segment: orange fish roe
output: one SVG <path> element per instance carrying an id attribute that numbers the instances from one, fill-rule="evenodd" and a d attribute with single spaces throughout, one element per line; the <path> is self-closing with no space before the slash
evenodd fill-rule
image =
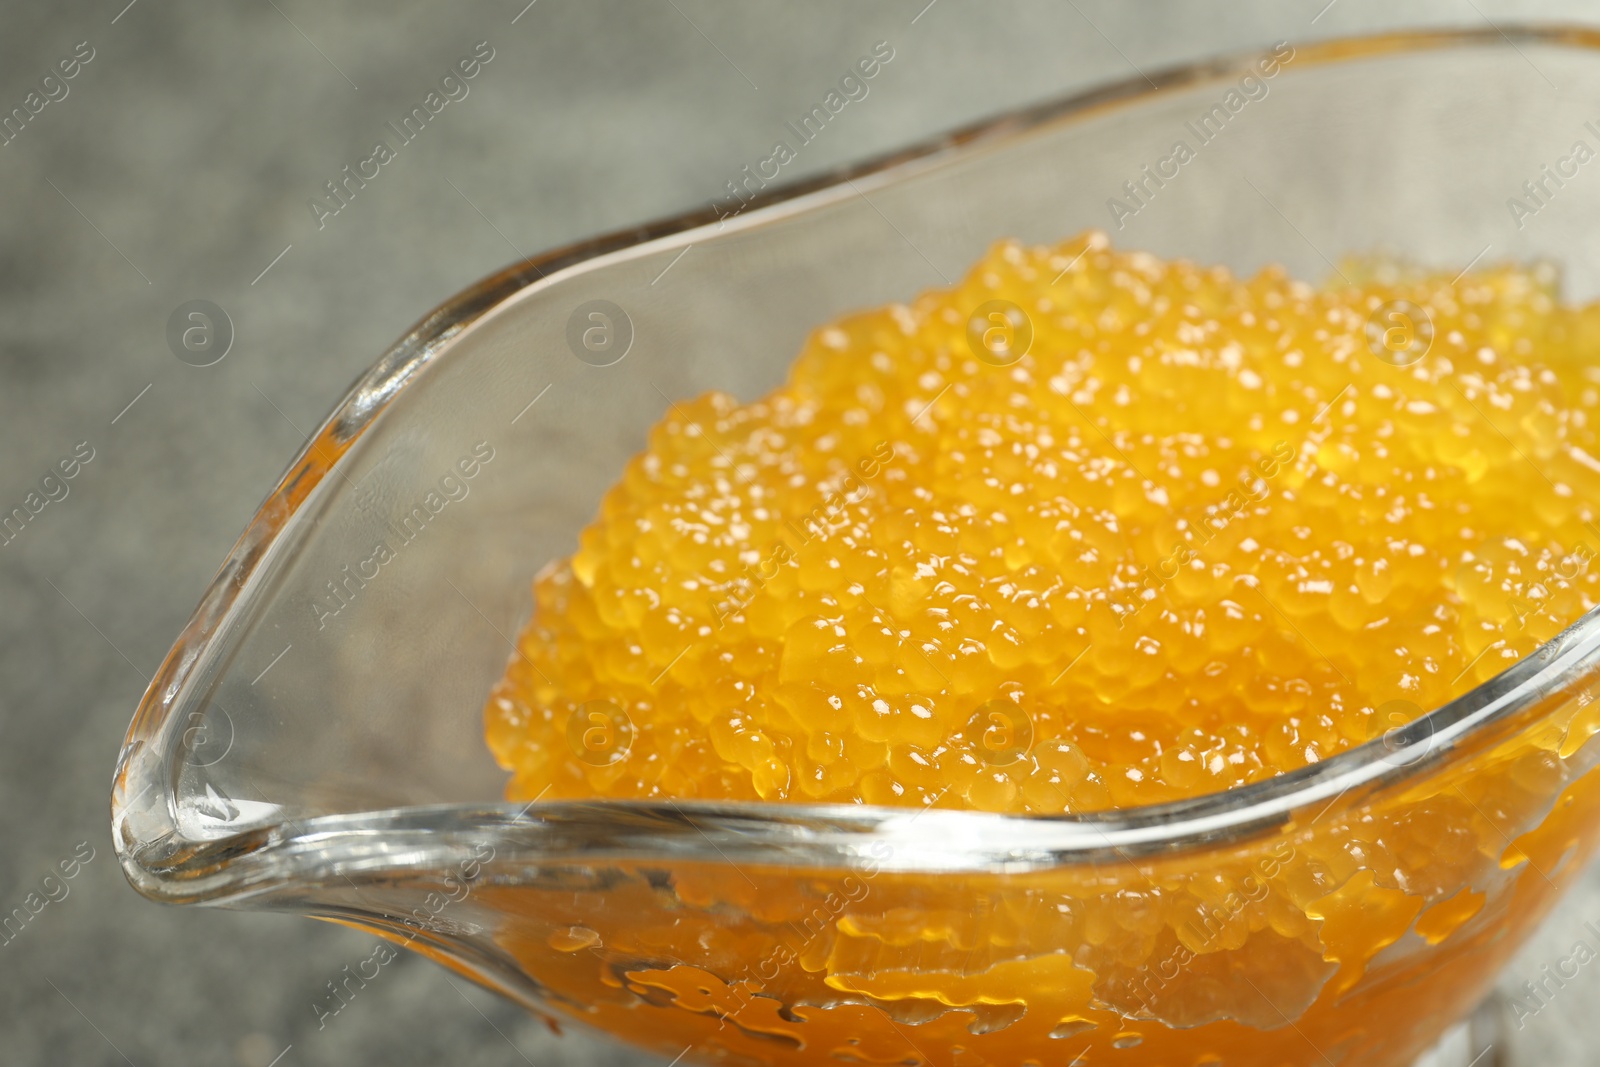
<path id="1" fill-rule="evenodd" d="M 1552 272 L 1505 267 L 1459 277 L 1346 266 L 1356 283 L 1317 289 L 1270 268 L 1253 277 L 1112 248 L 1091 233 L 1052 249 L 1000 243 L 955 287 L 849 317 L 812 335 L 782 388 L 746 404 L 717 391 L 672 405 L 582 535 L 577 553 L 536 580 L 536 612 L 487 708 L 488 743 L 512 777 L 510 798 L 654 797 L 917 805 L 1045 814 L 1122 808 L 1217 792 L 1313 763 L 1368 740 L 1500 672 L 1600 601 L 1593 556 L 1599 547 L 1600 451 L 1593 412 L 1600 406 L 1600 308 L 1560 306 Z"/>

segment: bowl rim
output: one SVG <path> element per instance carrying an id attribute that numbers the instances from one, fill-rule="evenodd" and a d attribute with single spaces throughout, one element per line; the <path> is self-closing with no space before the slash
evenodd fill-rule
<path id="1" fill-rule="evenodd" d="M 114 843 L 125 875 L 141 894 L 169 902 L 234 904 L 302 886 L 331 871 L 372 877 L 432 869 L 493 836 L 523 858 L 667 857 L 732 864 L 731 852 L 752 866 L 855 866 L 884 859 L 872 846 L 888 840 L 894 867 L 945 871 L 1016 870 L 1118 860 L 1240 842 L 1334 805 L 1425 774 L 1445 757 L 1483 740 L 1491 725 L 1519 715 L 1600 663 L 1600 607 L 1513 666 L 1407 725 L 1322 761 L 1253 784 L 1172 802 L 1081 814 L 1018 815 L 944 809 L 832 804 L 622 800 L 430 805 L 279 821 L 204 840 L 185 836 L 177 817 L 174 720 L 187 703 L 195 674 L 218 635 L 237 633 L 243 593 L 294 518 L 346 452 L 413 380 L 475 322 L 524 291 L 624 257 L 651 254 L 822 206 L 896 179 L 1042 129 L 1238 75 L 1266 52 L 1259 48 L 1151 71 L 984 119 L 902 149 L 759 192 L 733 219 L 703 208 L 581 241 L 518 261 L 467 287 L 423 316 L 359 377 L 296 455 L 234 545 L 141 698 L 117 760 L 110 803 Z M 1504 24 L 1480 29 L 1409 30 L 1322 40 L 1297 46 L 1295 71 L 1320 65 L 1455 48 L 1554 45 L 1600 51 L 1600 31 L 1567 24 Z"/>

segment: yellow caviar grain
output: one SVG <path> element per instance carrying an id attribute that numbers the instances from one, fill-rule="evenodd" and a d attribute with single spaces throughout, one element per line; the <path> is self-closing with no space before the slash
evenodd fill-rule
<path id="1" fill-rule="evenodd" d="M 884 804 L 1053 813 L 1127 807 L 1213 793 L 1319 761 L 1386 732 L 1498 673 L 1596 604 L 1600 457 L 1594 413 L 1600 402 L 1600 308 L 1561 306 L 1548 271 L 1504 267 L 1458 277 L 1348 267 L 1357 284 L 1317 289 L 1270 267 L 1254 277 L 1112 248 L 1093 232 L 1052 249 L 1000 243 L 956 286 L 827 325 L 810 337 L 782 388 L 745 404 L 719 391 L 672 405 L 581 536 L 576 553 L 537 578 L 535 614 L 487 708 L 488 739 L 516 798 L 655 797 Z M 1547 768 L 1533 760 L 1517 773 L 1543 784 Z"/>

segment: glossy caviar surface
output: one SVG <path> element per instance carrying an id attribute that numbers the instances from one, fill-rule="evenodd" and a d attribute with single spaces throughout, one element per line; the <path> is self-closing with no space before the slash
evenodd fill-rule
<path id="1" fill-rule="evenodd" d="M 510 798 L 662 797 L 904 805 L 1055 814 L 1122 808 L 1212 793 L 1314 763 L 1375 737 L 1497 674 L 1596 604 L 1600 451 L 1596 430 L 1600 309 L 1561 306 L 1548 270 L 1486 267 L 1461 277 L 1354 263 L 1320 289 L 1271 268 L 1253 277 L 1113 248 L 1090 233 L 1053 249 L 997 244 L 957 286 L 849 317 L 813 333 L 780 389 L 746 403 L 719 392 L 672 402 L 568 559 L 545 570 L 535 584 L 536 612 L 487 708 L 488 743 L 512 778 Z"/>

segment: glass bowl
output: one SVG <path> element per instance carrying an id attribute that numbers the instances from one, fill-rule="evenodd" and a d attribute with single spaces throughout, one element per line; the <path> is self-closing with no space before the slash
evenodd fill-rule
<path id="1" fill-rule="evenodd" d="M 1569 300 L 1600 294 L 1600 264 L 1577 250 L 1600 216 L 1600 177 L 1569 176 L 1520 214 L 1507 203 L 1590 131 L 1586 109 L 1600 97 L 1600 38 L 1574 29 L 1412 34 L 1293 47 L 1156 74 L 1021 112 L 821 181 L 774 191 L 753 175 L 711 210 L 528 260 L 477 284 L 426 317 L 359 380 L 268 495 L 146 692 L 119 759 L 111 805 L 116 849 L 131 884 L 154 900 L 290 911 L 354 925 L 411 948 L 553 1019 L 578 1019 L 672 1057 L 733 1064 L 865 1063 L 1407 1064 L 1467 1012 L 1595 848 L 1600 790 L 1589 687 L 1600 667 L 1600 627 L 1592 613 L 1525 660 L 1430 714 L 1342 755 L 1249 787 L 1174 804 L 1081 816 L 1017 817 L 949 810 L 696 802 L 509 802 L 483 738 L 483 704 L 530 612 L 534 572 L 575 549 L 576 535 L 669 404 L 714 388 L 748 399 L 778 386 L 807 332 L 847 311 L 897 301 L 957 277 L 997 238 L 1050 242 L 1098 226 L 1119 245 L 1251 272 L 1271 262 L 1319 278 L 1342 256 L 1385 250 L 1452 271 L 1489 259 L 1559 264 Z M 350 972 L 317 1009 L 335 1014 L 363 977 Z"/>

